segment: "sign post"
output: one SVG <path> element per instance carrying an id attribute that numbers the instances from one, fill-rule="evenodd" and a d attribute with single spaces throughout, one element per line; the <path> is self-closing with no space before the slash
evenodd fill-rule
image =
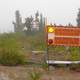
<path id="1" fill-rule="evenodd" d="M 49 49 L 49 46 L 63 46 L 70 47 L 71 46 L 80 47 L 80 28 L 78 27 L 62 26 L 59 26 L 47 25 L 46 28 L 47 42 L 47 60 L 48 62 L 46 63 L 49 63 L 49 51 L 48 53 Z M 49 68 L 49 65 L 48 66 Z"/>
<path id="2" fill-rule="evenodd" d="M 46 39 L 47 43 L 47 53 L 46 57 L 47 55 L 46 61 L 49 61 L 49 43 L 51 45 L 53 42 L 55 34 L 54 36 L 55 29 L 53 28 L 55 27 L 50 26 L 46 28 L 46 29 L 47 41 Z M 49 63 L 48 65 L 48 71 L 49 69 Z M 49 33 L 49 34 L 48 35 L 48 33 Z"/>

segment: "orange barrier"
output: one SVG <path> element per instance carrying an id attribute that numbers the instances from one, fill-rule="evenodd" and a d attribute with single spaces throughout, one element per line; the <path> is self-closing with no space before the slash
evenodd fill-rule
<path id="1" fill-rule="evenodd" d="M 55 27 L 55 35 L 61 35 L 74 36 L 79 36 L 80 34 L 80 28 L 69 28 L 63 27 L 65 28 L 61 27 Z"/>
<path id="2" fill-rule="evenodd" d="M 71 46 L 80 46 L 80 28 L 78 27 L 70 27 L 66 26 L 68 27 L 63 26 L 61 27 L 62 26 L 57 26 L 55 27 L 51 25 L 52 26 L 48 25 L 47 28 L 47 32 L 46 30 L 47 34 L 47 41 L 48 45 L 58 45 Z M 49 31 L 49 29 L 50 29 L 50 30 Z M 53 29 L 53 30 L 52 31 L 52 29 Z M 54 38 L 53 39 L 53 37 L 54 37 Z"/>

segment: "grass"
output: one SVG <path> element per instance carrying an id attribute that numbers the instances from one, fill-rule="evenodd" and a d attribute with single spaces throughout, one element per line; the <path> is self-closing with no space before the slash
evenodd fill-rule
<path id="1" fill-rule="evenodd" d="M 5 65 L 12 66 L 20 64 L 24 64 L 25 62 L 25 55 L 22 54 L 21 47 L 16 40 L 17 39 L 12 36 L 10 35 L 12 34 L 4 34 L 0 36 L 0 64 Z"/>
<path id="2" fill-rule="evenodd" d="M 29 73 L 30 77 L 30 80 L 40 80 L 41 77 L 41 73 L 39 72 L 34 71 Z"/>
<path id="3" fill-rule="evenodd" d="M 2 34 L 0 36 L 0 55 L 2 55 L 5 51 L 5 53 L 10 54 L 6 56 L 6 58 L 10 55 L 11 57 L 11 54 L 16 53 L 14 54 L 20 53 L 21 55 L 21 53 L 25 55 L 30 55 L 31 50 L 46 50 L 46 42 L 45 38 L 46 40 L 44 32 L 39 32 L 37 33 L 25 35 L 20 33 L 16 33 Z M 69 47 L 69 53 L 71 54 L 68 54 L 67 50 L 66 52 L 66 47 L 62 46 L 53 46 L 55 47 L 50 47 L 49 50 L 52 51 L 53 54 L 49 54 L 53 59 L 52 55 L 54 55 L 56 59 L 56 57 L 58 57 L 57 60 L 59 58 L 60 60 L 60 56 L 62 56 L 64 57 L 61 57 L 61 61 L 62 59 L 63 58 L 63 60 L 80 60 L 80 55 L 79 51 L 80 53 L 80 48 L 78 47 Z M 55 51 L 55 56 L 54 54 Z M 3 52 L 1 52 L 2 50 Z"/>

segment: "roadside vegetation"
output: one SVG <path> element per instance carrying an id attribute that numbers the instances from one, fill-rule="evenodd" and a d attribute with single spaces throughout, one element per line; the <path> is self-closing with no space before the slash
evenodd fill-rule
<path id="1" fill-rule="evenodd" d="M 25 34 L 16 33 L 2 34 L 0 34 L 0 64 L 5 65 L 13 66 L 14 65 L 21 65 L 25 64 L 28 59 L 27 60 L 28 56 L 27 58 L 26 55 L 30 55 L 30 52 L 33 50 L 44 50 L 45 52 L 46 48 L 46 37 L 43 32 L 39 32 L 37 33 L 33 33 L 26 35 L 28 34 L 23 35 Z M 61 46 L 53 46 L 55 47 L 50 47 L 50 54 L 49 54 L 51 57 L 51 59 L 60 60 L 70 60 L 74 61 L 76 60 L 80 60 L 80 48 L 78 47 L 69 47 L 68 51 L 66 48 L 67 47 Z M 48 66 L 44 63 L 46 62 L 42 63 L 42 65 L 44 68 Z"/>

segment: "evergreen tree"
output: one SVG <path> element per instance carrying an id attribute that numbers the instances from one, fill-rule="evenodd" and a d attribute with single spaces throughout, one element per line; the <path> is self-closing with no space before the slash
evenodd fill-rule
<path id="1" fill-rule="evenodd" d="M 79 26 L 80 28 L 80 7 L 79 10 L 77 17 L 77 26 Z"/>
<path id="2" fill-rule="evenodd" d="M 30 31 L 31 33 L 31 24 L 33 20 L 33 19 L 32 15 L 31 17 L 27 17 L 25 20 L 25 25 L 27 28 L 29 33 Z"/>
<path id="3" fill-rule="evenodd" d="M 40 32 L 42 30 L 43 26 L 43 17 L 41 13 L 40 15 Z"/>
<path id="4" fill-rule="evenodd" d="M 40 31 L 42 31 L 45 25 L 45 19 L 41 13 L 40 15 Z"/>
<path id="5" fill-rule="evenodd" d="M 38 10 L 35 14 L 35 20 L 39 22 L 39 13 Z"/>
<path id="6" fill-rule="evenodd" d="M 28 16 L 25 20 L 25 26 L 27 27 L 28 31 L 31 31 L 31 27 L 30 24 L 31 26 L 30 19 Z"/>
<path id="7" fill-rule="evenodd" d="M 15 22 L 13 22 L 14 26 L 14 31 L 17 32 L 22 32 L 23 26 L 22 22 L 22 18 L 20 14 L 19 10 L 16 10 L 15 15 Z"/>

